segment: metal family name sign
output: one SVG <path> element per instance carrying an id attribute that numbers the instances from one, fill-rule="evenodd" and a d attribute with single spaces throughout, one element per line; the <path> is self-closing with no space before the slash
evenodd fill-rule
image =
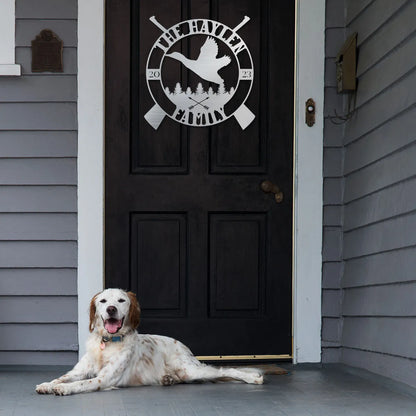
<path id="1" fill-rule="evenodd" d="M 192 19 L 181 22 L 167 29 L 162 26 L 153 15 L 150 19 L 163 33 L 154 44 L 147 59 L 146 74 L 147 86 L 155 104 L 144 116 L 147 122 L 156 130 L 166 116 L 182 124 L 199 127 L 210 126 L 220 123 L 233 116 L 243 130 L 254 120 L 255 116 L 245 103 L 251 91 L 254 73 L 252 57 L 243 39 L 237 34 L 238 30 L 251 19 L 247 16 L 233 29 L 217 21 L 206 19 Z M 198 76 L 200 80 L 193 91 L 189 85 L 181 85 L 179 78 L 174 86 L 164 85 L 163 74 L 168 60 L 175 60 Z M 197 59 L 191 59 L 172 49 L 178 49 L 175 45 L 183 39 L 190 36 L 198 36 L 202 45 Z M 218 71 L 228 68 L 228 74 L 231 68 L 238 68 L 232 72 L 230 82 L 225 82 Z"/>

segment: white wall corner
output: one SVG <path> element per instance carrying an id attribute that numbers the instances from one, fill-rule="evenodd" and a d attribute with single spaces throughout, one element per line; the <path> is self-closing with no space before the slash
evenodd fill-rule
<path id="1" fill-rule="evenodd" d="M 0 3 L 0 76 L 21 76 L 21 66 L 15 63 L 15 0 L 1 0 Z"/>
<path id="2" fill-rule="evenodd" d="M 104 18 L 104 0 L 78 0 L 78 281 L 78 328 L 79 356 L 83 355 L 85 351 L 85 343 L 88 336 L 89 317 L 88 315 L 89 303 L 93 295 L 102 290 L 104 285 L 104 33 L 105 29 Z"/>
<path id="3" fill-rule="evenodd" d="M 322 286 L 322 226 L 323 196 L 323 117 L 324 95 L 324 66 L 325 0 L 297 0 L 296 19 L 296 63 L 295 86 L 295 198 L 294 219 L 294 352 L 294 363 L 321 362 L 321 308 Z M 305 122 L 305 103 L 310 97 L 316 102 L 316 124 L 312 127 L 308 127 Z"/>

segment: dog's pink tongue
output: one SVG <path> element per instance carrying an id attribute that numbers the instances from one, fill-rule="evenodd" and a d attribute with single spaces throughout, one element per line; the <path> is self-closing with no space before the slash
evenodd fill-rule
<path id="1" fill-rule="evenodd" d="M 121 320 L 118 320 L 113 319 L 109 320 L 106 320 L 104 326 L 107 331 L 112 334 L 116 333 L 119 329 L 121 326 Z"/>

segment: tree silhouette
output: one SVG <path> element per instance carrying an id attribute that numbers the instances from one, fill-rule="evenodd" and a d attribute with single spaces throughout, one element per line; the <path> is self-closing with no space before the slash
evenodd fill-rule
<path id="1" fill-rule="evenodd" d="M 217 94 L 221 95 L 225 94 L 226 90 L 225 91 L 224 83 L 221 83 L 218 88 Z"/>
<path id="2" fill-rule="evenodd" d="M 181 94 L 183 92 L 182 89 L 182 88 L 179 82 L 177 82 L 177 83 L 174 90 L 174 94 L 177 95 Z"/>
<path id="3" fill-rule="evenodd" d="M 204 89 L 203 88 L 202 83 L 199 82 L 197 86 L 196 91 L 195 90 L 196 95 L 202 95 L 204 93 Z"/>

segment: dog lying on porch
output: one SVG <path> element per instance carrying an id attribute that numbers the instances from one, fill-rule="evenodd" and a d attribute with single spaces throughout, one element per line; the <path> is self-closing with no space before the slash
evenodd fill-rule
<path id="1" fill-rule="evenodd" d="M 78 393 L 95 391 L 119 387 L 150 385 L 168 385 L 198 381 L 213 381 L 224 378 L 255 384 L 263 384 L 263 374 L 260 369 L 248 368 L 218 368 L 200 363 L 185 345 L 174 339 L 163 336 L 138 334 L 136 330 L 140 319 L 140 308 L 135 294 L 118 289 L 107 289 L 93 297 L 90 304 L 90 336 L 87 342 L 87 352 L 71 371 L 57 379 L 36 386 L 36 393 L 43 394 L 68 395 Z"/>

